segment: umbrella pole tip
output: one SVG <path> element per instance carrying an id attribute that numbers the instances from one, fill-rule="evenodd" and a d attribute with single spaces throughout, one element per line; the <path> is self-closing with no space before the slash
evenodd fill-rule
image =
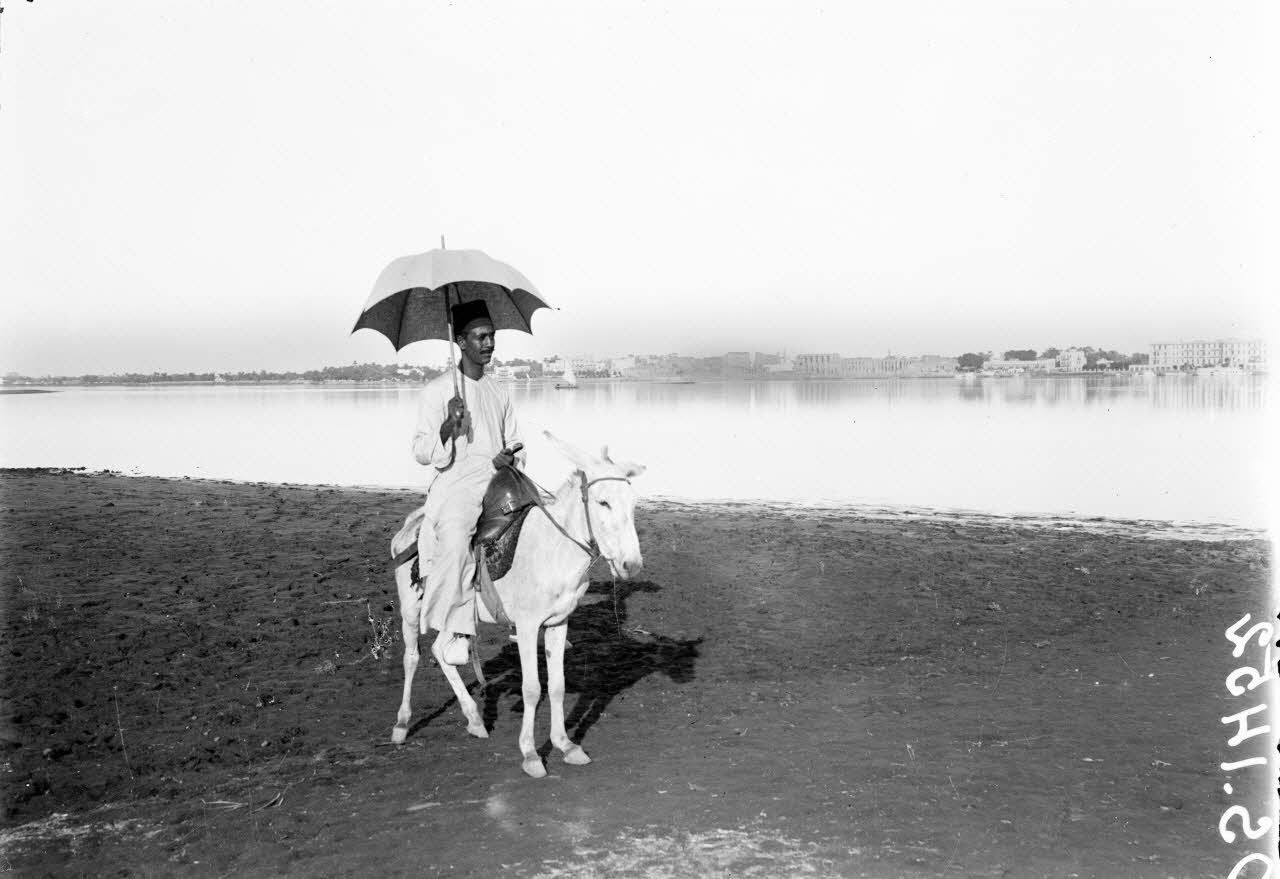
<path id="1" fill-rule="evenodd" d="M 441 248 L 442 250 L 446 249 L 445 241 L 445 237 L 443 234 L 440 236 Z"/>

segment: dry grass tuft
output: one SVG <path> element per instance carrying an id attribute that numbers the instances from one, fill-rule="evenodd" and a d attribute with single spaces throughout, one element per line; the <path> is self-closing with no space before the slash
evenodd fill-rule
<path id="1" fill-rule="evenodd" d="M 369 647 L 372 658 L 377 661 L 388 652 L 397 639 L 394 615 L 383 618 L 375 619 L 372 613 L 371 605 L 366 599 L 368 621 L 373 635 L 373 640 Z"/>

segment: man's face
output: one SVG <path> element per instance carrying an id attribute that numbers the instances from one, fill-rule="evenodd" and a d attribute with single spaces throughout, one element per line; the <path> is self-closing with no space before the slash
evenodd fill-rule
<path id="1" fill-rule="evenodd" d="M 492 358 L 495 346 L 494 328 L 488 324 L 476 324 L 469 328 L 465 334 L 460 334 L 457 338 L 463 356 L 479 366 L 486 366 Z"/>

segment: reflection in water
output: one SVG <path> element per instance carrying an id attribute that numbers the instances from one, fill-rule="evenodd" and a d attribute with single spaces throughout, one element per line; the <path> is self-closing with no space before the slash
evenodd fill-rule
<path id="1" fill-rule="evenodd" d="M 1265 403 L 1265 381 L 1261 376 L 1245 378 L 1180 376 L 1138 377 L 1119 376 L 1075 377 L 1067 378 L 1015 376 L 956 381 L 956 396 L 964 401 L 1008 404 L 1067 405 L 1124 405 L 1144 401 L 1153 406 L 1207 410 L 1262 409 Z M 913 395 L 928 398 L 946 397 L 946 384 L 919 379 L 918 384 L 932 384 L 935 388 L 912 389 Z"/>
<path id="2" fill-rule="evenodd" d="M 646 495 L 710 499 L 761 499 L 977 510 L 996 513 L 1047 513 L 1234 523 L 1257 527 L 1266 522 L 1263 485 L 1265 382 L 1260 378 L 1091 376 L 671 384 L 655 382 L 588 382 L 568 391 L 544 383 L 508 385 L 523 427 L 531 476 L 548 485 L 559 485 L 570 465 L 540 435 L 546 429 L 588 450 L 608 443 L 616 457 L 649 465 L 637 486 Z M 421 486 L 426 475 L 408 452 L 417 408 L 417 388 L 378 388 L 199 386 L 195 387 L 63 389 L 53 394 L 0 396 L 0 462 L 7 466 L 60 466 L 282 482 Z"/>
<path id="3" fill-rule="evenodd" d="M 1226 377 L 1169 377 L 1155 380 L 1149 389 L 1151 402 L 1157 407 L 1215 410 L 1254 409 L 1261 410 L 1265 402 L 1265 384 L 1259 377 L 1251 380 Z"/>
<path id="4" fill-rule="evenodd" d="M 952 378 L 829 380 L 747 383 L 704 382 L 695 386 L 657 383 L 605 383 L 583 386 L 573 393 L 549 391 L 572 397 L 591 397 L 591 405 L 610 403 L 624 392 L 633 403 L 673 406 L 684 404 L 705 405 L 715 403 L 752 406 L 830 405 L 863 401 L 959 401 L 1017 405 L 1112 405 L 1147 400 L 1153 405 L 1200 409 L 1262 408 L 1265 402 L 1265 382 L 1261 376 L 1239 378 L 1180 376 L 1140 377 L 1102 375 L 1062 377 L 1038 376 Z M 522 392 L 534 400 L 546 392 L 539 390 Z"/>

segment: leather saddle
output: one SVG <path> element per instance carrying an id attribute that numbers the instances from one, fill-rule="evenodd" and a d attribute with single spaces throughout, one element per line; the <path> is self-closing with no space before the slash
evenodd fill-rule
<path id="1" fill-rule="evenodd" d="M 493 581 L 499 579 L 509 571 L 522 526 L 529 511 L 541 499 L 541 490 L 523 473 L 511 465 L 498 468 L 491 480 L 482 503 L 482 510 L 471 545 L 487 567 L 489 576 Z"/>
<path id="2" fill-rule="evenodd" d="M 490 581 L 499 579 L 509 571 L 524 520 L 530 509 L 542 499 L 542 492 L 528 477 L 514 467 L 506 466 L 499 468 L 491 480 L 482 502 L 482 509 L 471 545 L 479 560 L 484 562 Z M 393 558 L 392 564 L 395 568 L 412 560 L 411 577 L 415 584 L 421 583 L 422 575 L 417 553 L 418 546 L 416 538 Z"/>

